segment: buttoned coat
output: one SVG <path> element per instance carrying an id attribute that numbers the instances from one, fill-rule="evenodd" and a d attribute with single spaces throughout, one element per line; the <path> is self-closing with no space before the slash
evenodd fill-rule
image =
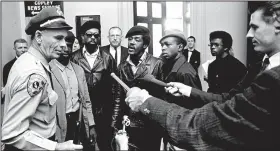
<path id="1" fill-rule="evenodd" d="M 234 57 L 230 55 L 229 55 L 224 58 L 216 58 L 213 62 L 209 64 L 208 71 L 208 83 L 209 87 L 208 92 L 215 93 L 222 93 L 227 92 L 240 82 L 245 75 L 247 71 L 247 69 L 239 60 Z"/>
<path id="2" fill-rule="evenodd" d="M 260 61 L 256 63 L 249 67 L 247 72 L 240 82 L 232 88 L 229 92 L 218 94 L 208 93 L 195 88 L 192 88 L 190 98 L 196 101 L 199 101 L 205 104 L 215 101 L 218 102 L 223 102 L 223 100 L 225 100 L 229 99 L 238 93 L 242 93 L 244 90 L 244 89 L 248 87 L 260 72 L 262 61 Z"/>

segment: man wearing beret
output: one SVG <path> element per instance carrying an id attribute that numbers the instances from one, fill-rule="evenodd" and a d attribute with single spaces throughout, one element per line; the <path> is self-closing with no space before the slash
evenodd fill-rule
<path id="1" fill-rule="evenodd" d="M 54 142 L 56 129 L 56 103 L 58 96 L 53 90 L 52 86 L 51 71 L 48 63 L 53 59 L 58 58 L 64 49 L 67 49 L 65 39 L 68 30 L 73 29 L 65 21 L 62 13 L 60 9 L 53 7 L 44 9 L 30 20 L 25 30 L 26 34 L 31 35 L 31 46 L 27 52 L 17 59 L 12 68 L 6 85 L 5 94 L 4 114 L 2 128 L 2 142 L 6 144 L 5 150 L 69 150 L 82 149 L 82 145 L 74 145 L 72 140 L 62 143 Z"/>
<path id="2" fill-rule="evenodd" d="M 128 38 L 128 52 L 129 56 L 119 66 L 119 75 L 120 79 L 130 87 L 136 86 L 147 89 L 154 95 L 159 97 L 164 92 L 163 88 L 141 80 L 145 75 L 153 75 L 156 79 L 163 80 L 162 71 L 162 61 L 158 58 L 154 57 L 150 54 L 145 51 L 150 43 L 150 32 L 148 28 L 141 26 L 135 26 L 130 29 L 126 35 L 126 38 Z M 119 98 L 120 100 L 114 102 L 120 102 L 115 105 L 120 107 L 121 109 L 117 118 L 121 121 L 123 115 L 127 115 L 130 120 L 130 125 L 127 130 L 129 137 L 129 143 L 134 144 L 134 148 L 138 149 L 142 151 L 153 151 L 160 150 L 160 143 L 161 137 L 158 131 L 154 127 L 144 116 L 140 114 L 136 114 L 130 110 L 128 106 L 124 104 L 125 94 L 124 89 L 120 89 Z"/>
<path id="3" fill-rule="evenodd" d="M 158 128 L 163 128 L 168 136 L 169 140 L 175 145 L 188 150 L 230 150 L 235 151 L 246 150 L 279 150 L 279 143 L 280 125 L 278 120 L 280 113 L 279 107 L 280 89 L 280 44 L 280 1 L 274 1 L 272 2 L 265 1 L 261 2 L 252 2 L 252 12 L 250 22 L 250 29 L 246 36 L 251 39 L 254 45 L 254 50 L 265 53 L 269 60 L 269 64 L 263 64 L 264 71 L 261 72 L 242 90 L 237 93 L 232 93 L 230 97 L 224 98 L 218 95 L 209 93 L 207 95 L 196 97 L 199 98 L 211 98 L 214 100 L 200 108 L 190 110 L 161 100 L 150 96 L 147 91 L 136 88 L 131 88 L 128 93 L 126 101 L 134 112 L 140 112 L 145 115 L 151 120 L 160 125 Z M 176 96 L 182 96 L 194 98 L 192 93 L 197 90 L 183 84 L 175 82 L 170 82 L 166 90 L 170 93 Z"/>
<path id="4" fill-rule="evenodd" d="M 83 144 L 85 151 L 87 146 L 88 147 L 87 143 L 90 142 L 90 139 L 95 139 L 95 129 L 93 128 L 94 122 L 94 118 L 92 112 L 92 107 L 90 99 L 83 69 L 78 65 L 70 61 L 73 45 L 75 38 L 74 34 L 70 31 L 67 31 L 67 35 L 65 39 L 68 49 L 64 49 L 64 50 L 58 59 L 53 59 L 50 63 L 52 70 L 52 75 L 54 90 L 58 95 L 57 108 L 57 121 L 56 140 L 59 142 L 63 142 L 66 140 L 73 140 L 78 138 Z M 79 121 L 81 124 L 80 133 L 76 131 L 76 121 Z M 88 128 L 91 127 L 91 129 Z"/>
<path id="5" fill-rule="evenodd" d="M 79 50 L 75 51 L 72 56 L 72 61 L 82 67 L 85 73 L 89 93 L 92 106 L 92 110 L 94 117 L 95 122 L 95 126 L 92 126 L 96 129 L 97 135 L 97 142 L 98 148 L 102 151 L 107 151 L 111 150 L 111 143 L 113 136 L 113 129 L 111 128 L 113 108 L 114 94 L 114 85 L 115 81 L 111 78 L 110 74 L 116 71 L 117 67 L 113 57 L 107 52 L 99 50 L 100 37 L 101 31 L 100 23 L 96 21 L 86 21 L 81 27 L 81 32 L 84 44 L 84 47 Z"/>
<path id="6" fill-rule="evenodd" d="M 201 84 L 199 77 L 197 73 L 190 63 L 188 63 L 185 57 L 182 53 L 183 50 L 186 44 L 187 43 L 184 35 L 182 31 L 175 29 L 171 29 L 173 30 L 166 30 L 164 35 L 159 41 L 162 47 L 162 52 L 161 56 L 166 60 L 164 66 L 163 65 L 164 81 L 167 82 L 180 82 L 193 87 L 201 90 L 202 89 Z M 165 101 L 166 101 L 175 103 L 179 105 L 190 109 L 201 106 L 203 104 L 198 104 L 198 102 L 196 102 L 186 101 L 185 98 L 174 98 L 174 97 L 170 95 L 166 95 Z"/>

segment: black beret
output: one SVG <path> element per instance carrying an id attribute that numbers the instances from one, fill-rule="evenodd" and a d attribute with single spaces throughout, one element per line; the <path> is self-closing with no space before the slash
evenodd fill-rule
<path id="1" fill-rule="evenodd" d="M 74 35 L 71 31 L 67 31 L 67 36 L 65 37 L 65 41 L 73 44 L 75 40 L 75 36 Z"/>
<path id="2" fill-rule="evenodd" d="M 135 26 L 131 28 L 127 33 L 125 37 L 126 38 L 130 37 L 134 35 L 150 35 L 150 33 L 149 29 L 143 26 Z"/>
<path id="3" fill-rule="evenodd" d="M 65 22 L 65 17 L 64 19 L 63 12 L 59 9 L 61 8 L 53 7 L 48 7 L 43 9 L 37 14 L 37 15 L 31 18 L 25 29 L 26 34 L 28 35 L 32 35 L 36 30 L 45 29 L 65 29 L 69 30 L 73 28 Z"/>
<path id="4" fill-rule="evenodd" d="M 81 34 L 85 34 L 86 31 L 90 29 L 94 28 L 98 29 L 101 34 L 101 26 L 99 22 L 97 21 L 89 21 L 85 22 L 81 27 L 81 31 L 80 29 Z"/>

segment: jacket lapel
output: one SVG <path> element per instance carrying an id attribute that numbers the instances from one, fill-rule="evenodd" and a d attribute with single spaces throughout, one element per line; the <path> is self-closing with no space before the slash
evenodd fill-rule
<path id="1" fill-rule="evenodd" d="M 128 49 L 124 47 L 121 47 L 121 61 L 125 60 L 128 56 Z"/>
<path id="2" fill-rule="evenodd" d="M 93 65 L 93 68 L 90 70 L 95 70 L 103 60 L 101 56 L 101 52 L 100 50 Z"/>
<path id="3" fill-rule="evenodd" d="M 148 73 L 148 68 L 150 65 L 151 64 L 147 61 L 150 60 L 151 55 L 147 54 L 146 58 L 144 58 L 146 59 L 142 61 L 138 68 L 134 77 L 134 79 L 137 79 L 138 77 L 142 77 L 147 74 L 148 74 L 147 71 Z"/>
<path id="4" fill-rule="evenodd" d="M 82 76 L 84 75 L 79 74 L 82 72 L 80 71 L 79 71 L 78 67 L 76 66 L 77 65 L 71 62 L 69 63 L 71 63 L 77 78 L 78 84 L 78 90 L 79 98 L 82 98 L 80 97 L 84 95 L 81 94 L 83 90 L 81 84 L 83 83 L 82 80 L 83 79 Z"/>
<path id="5" fill-rule="evenodd" d="M 63 89 L 64 92 L 66 92 L 66 87 L 63 79 L 59 70 L 61 70 L 53 63 L 55 62 L 51 62 L 50 64 L 51 66 L 51 71 L 56 79 Z"/>
<path id="6" fill-rule="evenodd" d="M 125 63 L 123 67 L 123 70 L 126 75 L 127 75 L 128 81 L 132 81 L 134 79 L 134 75 L 129 63 L 127 61 L 123 62 Z"/>
<path id="7" fill-rule="evenodd" d="M 79 52 L 78 60 L 80 61 L 78 61 L 80 66 L 85 70 L 88 72 L 92 71 L 91 70 L 91 68 L 87 60 L 84 56 L 82 51 L 82 47 L 81 50 Z"/>

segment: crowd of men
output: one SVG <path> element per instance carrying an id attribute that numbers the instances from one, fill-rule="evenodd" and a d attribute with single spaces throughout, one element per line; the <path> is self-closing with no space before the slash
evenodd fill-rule
<path id="1" fill-rule="evenodd" d="M 25 29 L 26 34 L 31 36 L 31 44 L 28 49 L 27 42 L 23 39 L 19 39 L 14 42 L 17 57 L 4 66 L 4 112 L 2 126 L 2 141 L 5 145 L 4 151 L 31 150 L 94 150 L 109 151 L 118 150 L 151 151 L 160 150 L 162 138 L 165 150 L 174 150 L 178 148 L 190 150 L 273 150 L 277 149 L 279 131 L 277 119 L 279 114 L 278 105 L 280 94 L 280 2 L 255 2 L 251 9 L 250 29 L 247 35 L 252 41 L 255 51 L 265 54 L 264 60 L 247 69 L 240 61 L 230 54 L 233 41 L 231 35 L 224 31 L 212 31 L 209 36 L 211 54 L 217 58 L 209 65 L 207 81 L 209 85 L 208 92 L 202 91 L 201 81 L 198 75 L 198 69 L 200 65 L 200 53 L 195 48 L 196 39 L 192 36 L 185 38 L 184 33 L 178 29 L 166 30 L 159 42 L 162 48 L 162 53 L 159 59 L 146 51 L 151 41 L 150 30 L 142 26 L 135 26 L 129 29 L 125 36 L 128 40 L 128 48 L 121 46 L 122 30 L 116 26 L 110 28 L 108 32 L 109 45 L 100 47 L 101 24 L 96 21 L 87 21 L 81 27 L 82 44 L 75 46 L 76 36 L 70 31 L 72 27 L 66 23 L 63 13 L 56 7 L 45 8 L 38 14 L 31 19 Z M 126 88 L 111 77 L 112 72 L 131 89 Z M 128 126 L 123 120 L 125 114 L 130 121 Z M 152 79 L 158 80 L 168 84 L 159 84 Z"/>

